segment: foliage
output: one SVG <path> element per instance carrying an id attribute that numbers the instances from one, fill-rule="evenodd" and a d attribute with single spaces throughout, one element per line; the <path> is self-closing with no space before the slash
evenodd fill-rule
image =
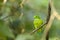
<path id="1" fill-rule="evenodd" d="M 47 15 L 48 11 L 47 8 L 48 10 L 48 0 L 32 0 L 34 1 L 30 0 L 25 0 L 25 1 L 22 5 L 23 6 L 21 9 L 21 5 L 21 4 L 23 0 L 7 0 L 7 2 L 5 3 L 2 2 L 5 0 L 0 0 L 0 39 L 5 40 L 7 40 L 7 38 L 12 38 L 16 40 L 24 40 L 26 39 L 24 38 L 29 38 L 25 40 L 41 40 L 40 39 L 42 34 L 34 33 L 31 37 L 30 32 L 34 29 L 33 25 L 34 27 L 33 22 L 33 18 L 34 20 L 33 16 L 36 15 L 41 16 L 41 20 L 42 18 L 44 23 L 46 20 Z M 53 21 L 53 22 L 52 26 L 49 32 L 49 39 L 51 40 L 55 39 L 53 40 L 57 40 L 54 38 L 57 38 L 59 40 L 60 36 L 60 21 L 56 19 Z M 60 7 L 59 2 L 60 0 L 52 0 L 54 1 L 54 5 L 57 11 L 60 13 L 60 9 L 58 8 L 60 8 L 59 5 Z M 22 13 L 23 13 L 23 14 L 22 15 Z M 16 37 L 16 35 L 17 35 L 17 36 Z M 23 38 L 22 39 L 22 37 L 23 37 Z"/>

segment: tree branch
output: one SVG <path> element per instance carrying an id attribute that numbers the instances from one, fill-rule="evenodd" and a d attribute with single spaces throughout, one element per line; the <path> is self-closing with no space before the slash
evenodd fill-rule
<path id="1" fill-rule="evenodd" d="M 60 16 L 56 10 L 55 9 L 53 5 L 52 0 L 50 3 L 52 10 L 52 14 L 48 23 L 43 33 L 41 40 L 45 40 L 46 37 L 49 31 L 54 20 L 54 18 L 58 18 L 56 19 L 60 20 Z M 49 40 L 49 39 L 48 38 L 48 40 Z"/>
<path id="2" fill-rule="evenodd" d="M 45 23 L 43 24 L 38 28 L 34 30 L 29 34 L 32 34 L 36 32 L 36 31 L 42 28 L 43 28 L 44 24 L 45 25 L 47 24 Z"/>

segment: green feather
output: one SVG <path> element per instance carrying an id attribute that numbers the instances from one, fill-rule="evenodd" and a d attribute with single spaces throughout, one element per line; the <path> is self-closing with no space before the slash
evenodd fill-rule
<path id="1" fill-rule="evenodd" d="M 35 29 L 39 27 L 43 24 L 43 20 L 38 16 L 34 16 L 34 23 L 33 21 L 34 27 Z M 37 31 L 40 32 L 42 30 L 40 29 Z"/>

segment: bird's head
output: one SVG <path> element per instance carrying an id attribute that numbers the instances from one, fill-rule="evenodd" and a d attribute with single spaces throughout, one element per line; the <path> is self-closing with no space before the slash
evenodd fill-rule
<path id="1" fill-rule="evenodd" d="M 36 15 L 35 17 L 34 15 L 34 19 L 39 18 L 40 20 L 40 17 Z"/>

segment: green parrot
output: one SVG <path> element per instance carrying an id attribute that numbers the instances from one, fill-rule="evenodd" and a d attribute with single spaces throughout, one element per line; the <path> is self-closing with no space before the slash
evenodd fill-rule
<path id="1" fill-rule="evenodd" d="M 43 24 L 43 20 L 38 16 L 34 16 L 34 22 L 33 20 L 34 27 L 35 29 L 39 27 Z M 42 29 L 39 29 L 38 32 L 41 32 Z"/>

